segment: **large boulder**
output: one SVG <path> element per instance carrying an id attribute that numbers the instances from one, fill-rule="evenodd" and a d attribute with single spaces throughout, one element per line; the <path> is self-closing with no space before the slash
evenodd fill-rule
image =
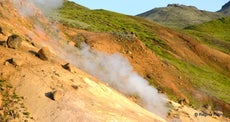
<path id="1" fill-rule="evenodd" d="M 9 36 L 7 40 L 7 46 L 10 48 L 16 49 L 20 47 L 22 42 L 22 41 L 21 37 L 15 34 L 14 34 L 10 36 Z"/>
<path id="2" fill-rule="evenodd" d="M 38 51 L 38 55 L 40 59 L 45 60 L 50 60 L 51 56 L 51 53 L 48 47 L 44 47 L 42 48 Z"/>

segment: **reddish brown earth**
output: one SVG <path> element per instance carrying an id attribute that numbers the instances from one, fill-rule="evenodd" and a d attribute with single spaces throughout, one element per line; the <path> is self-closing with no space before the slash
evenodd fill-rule
<path id="1" fill-rule="evenodd" d="M 188 99 L 183 91 L 184 89 L 191 93 L 198 99 L 203 102 L 207 102 L 211 99 L 223 107 L 226 111 L 229 110 L 229 105 L 219 100 L 214 97 L 211 97 L 199 91 L 191 86 L 187 79 L 182 77 L 179 72 L 178 69 L 166 62 L 160 59 L 138 39 L 134 41 L 120 41 L 114 35 L 103 33 L 97 33 L 67 28 L 61 26 L 60 28 L 68 34 L 68 36 L 73 37 L 78 34 L 82 34 L 86 38 L 85 42 L 93 48 L 104 52 L 111 53 L 119 53 L 128 58 L 135 70 L 142 76 L 146 78 L 149 77 L 154 79 L 156 83 L 154 84 L 164 89 L 171 89 L 179 98 L 184 99 Z M 229 64 L 230 56 L 216 50 L 214 50 L 204 45 L 199 43 L 192 38 L 183 34 L 178 33 L 166 28 L 161 27 L 157 29 L 158 35 L 161 39 L 166 41 L 172 51 L 170 53 L 177 57 L 181 59 L 186 60 L 200 66 L 210 65 L 217 69 L 221 69 L 225 68 L 227 74 L 229 74 L 228 69 Z"/>
<path id="2" fill-rule="evenodd" d="M 113 108 L 112 104 L 105 105 L 108 103 L 102 100 L 109 100 L 110 95 L 105 93 L 105 99 L 100 99 L 100 93 L 104 94 L 103 89 L 107 89 L 107 86 L 102 83 L 101 82 L 76 68 L 75 70 L 78 75 L 69 73 L 59 66 L 65 62 L 57 58 L 53 61 L 47 63 L 42 61 L 31 52 L 37 52 L 45 40 L 49 40 L 51 37 L 44 31 L 35 27 L 32 22 L 34 18 L 25 18 L 19 15 L 9 1 L 3 1 L 0 7 L 0 24 L 3 30 L 6 35 L 0 35 L 0 40 L 6 40 L 9 35 L 15 33 L 23 37 L 24 43 L 20 51 L 7 48 L 0 46 L 1 71 L 3 74 L 0 78 L 8 79 L 17 89 L 19 94 L 27 97 L 26 104 L 29 109 L 38 121 L 47 120 L 45 121 L 55 120 L 56 117 L 68 108 L 60 108 L 56 114 L 52 109 L 46 114 L 52 114 L 51 118 L 49 118 L 43 113 L 45 110 L 38 109 L 37 111 L 34 105 L 41 96 L 40 105 L 45 108 L 46 104 L 51 105 L 50 109 L 58 108 L 66 102 L 72 96 L 69 94 L 76 94 L 74 90 L 70 91 L 62 101 L 52 106 L 52 102 L 44 96 L 44 93 L 53 89 L 53 86 L 60 89 L 63 84 L 65 91 L 71 89 L 70 85 L 73 78 L 80 81 L 78 85 L 83 86 L 82 89 L 87 88 L 76 95 L 80 101 L 78 106 L 82 113 L 76 112 L 80 115 L 79 121 L 95 120 L 89 116 L 94 114 L 98 121 L 103 120 L 103 116 L 109 119 L 107 120 L 112 120 L 114 115 L 116 120 L 124 120 L 149 121 L 153 119 L 159 122 L 161 119 L 144 110 L 137 105 L 131 102 L 121 95 L 119 98 L 127 102 L 127 104 L 119 103 L 119 100 L 114 98 L 114 101 L 109 102 L 116 102 L 119 104 L 117 108 Z M 135 70 L 142 76 L 146 78 L 154 79 L 154 85 L 163 89 L 168 89 L 180 98 L 183 99 L 188 99 L 183 91 L 186 90 L 194 95 L 202 101 L 210 99 L 206 94 L 198 91 L 189 84 L 186 78 L 181 76 L 178 69 L 158 57 L 138 39 L 131 41 L 126 40 L 121 41 L 114 35 L 106 33 L 98 33 L 70 28 L 59 25 L 60 32 L 60 36 L 70 41 L 70 37 L 74 37 L 78 34 L 82 34 L 86 38 L 85 42 L 93 48 L 93 49 L 109 53 L 119 53 L 128 58 Z M 190 61 L 198 65 L 211 65 L 217 69 L 225 69 L 229 76 L 230 68 L 229 56 L 199 43 L 195 40 L 178 32 L 162 27 L 163 28 L 157 28 L 158 36 L 167 43 L 172 50 L 171 53 L 177 57 Z M 22 67 L 16 68 L 10 65 L 6 66 L 2 65 L 5 60 L 12 57 L 16 57 L 20 58 L 25 57 L 25 63 Z M 212 99 L 228 110 L 230 110 L 229 104 L 226 104 L 212 97 Z M 49 24 L 41 15 L 38 15 L 40 20 L 44 25 Z M 100 103 L 93 107 L 92 106 L 94 100 L 96 100 Z M 59 73 L 62 77 L 55 76 L 54 70 Z M 77 103 L 69 103 L 67 107 L 71 107 L 71 105 Z M 123 107 L 127 106 L 127 108 L 121 110 L 119 106 Z M 123 111 L 125 118 L 123 118 L 123 114 L 119 114 L 120 111 Z M 86 107 L 81 108 L 81 106 L 84 102 Z M 190 117 L 187 117 L 188 120 L 194 113 L 190 112 Z M 190 119 L 190 121 L 199 121 L 196 119 Z M 112 95 L 116 95 L 121 93 L 116 92 Z M 116 113 L 108 112 L 113 110 L 117 112 Z M 183 117 L 188 115 L 182 112 Z M 32 94 L 28 94 L 28 88 Z M 41 76 L 45 78 L 43 79 L 36 76 Z M 42 82 L 37 84 L 36 80 Z M 31 45 L 32 41 L 36 46 Z M 23 77 L 23 73 L 28 77 Z M 45 81 L 50 81 L 47 85 Z M 220 118 L 215 118 L 215 122 Z M 33 90 L 37 88 L 42 90 Z M 56 120 L 60 120 L 64 118 L 59 118 Z M 54 83 L 58 80 L 61 82 Z M 52 115 L 53 111 L 56 115 Z M 45 116 L 48 118 L 41 118 Z M 185 118 L 184 121 L 188 121 Z M 31 83 L 26 84 L 31 81 Z M 96 87 L 99 83 L 100 85 Z"/>
<path id="3" fill-rule="evenodd" d="M 128 58 L 135 70 L 142 76 L 146 78 L 154 79 L 155 83 L 154 85 L 161 88 L 169 90 L 175 94 L 179 99 L 188 99 L 185 94 L 184 90 L 193 95 L 199 101 L 203 103 L 207 103 L 211 100 L 216 104 L 214 105 L 222 108 L 227 114 L 230 109 L 230 105 L 229 104 L 217 99 L 216 97 L 210 96 L 192 87 L 188 80 L 180 75 L 178 69 L 166 62 L 160 59 L 138 39 L 134 41 L 129 41 L 127 40 L 123 41 L 119 41 L 119 38 L 111 34 L 89 32 L 87 31 L 67 28 L 60 26 L 61 29 L 69 35 L 67 36 L 73 37 L 78 34 L 82 34 L 85 38 L 85 42 L 89 45 L 94 49 L 109 53 L 119 53 Z M 170 53 L 179 58 L 193 63 L 199 66 L 211 65 L 216 69 L 225 69 L 227 74 L 229 74 L 230 56 L 219 51 L 210 48 L 204 45 L 197 42 L 197 40 L 183 34 L 170 30 L 171 29 L 161 27 L 157 29 L 158 35 L 162 40 L 166 41 L 172 51 Z"/>

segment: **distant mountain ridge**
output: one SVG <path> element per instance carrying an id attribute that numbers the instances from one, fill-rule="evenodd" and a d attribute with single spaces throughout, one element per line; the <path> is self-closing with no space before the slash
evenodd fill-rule
<path id="1" fill-rule="evenodd" d="M 230 16 L 230 0 L 229 2 L 222 6 L 221 10 L 217 11 L 220 12 L 226 15 L 226 16 Z"/>
<path id="2" fill-rule="evenodd" d="M 199 24 L 216 19 L 220 18 L 224 16 L 224 14 L 220 12 L 211 12 L 197 9 L 197 8 L 193 6 L 189 6 L 178 4 L 169 4 L 167 7 L 155 8 L 151 10 L 138 15 L 137 16 L 143 17 L 149 20 L 154 21 L 160 24 L 171 27 L 178 28 L 183 28 L 192 25 Z"/>

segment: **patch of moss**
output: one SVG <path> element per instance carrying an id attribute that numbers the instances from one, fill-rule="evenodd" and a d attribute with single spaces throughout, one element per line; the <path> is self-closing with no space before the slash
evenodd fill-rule
<path id="1" fill-rule="evenodd" d="M 0 80 L 0 93 L 2 97 L 2 103 L 1 110 L 2 114 L 0 114 L 0 121 L 4 121 L 2 122 L 9 121 L 23 121 L 30 117 L 30 115 L 28 114 L 23 114 L 25 113 L 29 113 L 25 110 L 27 109 L 20 106 L 25 106 L 23 102 L 23 97 L 20 96 L 16 94 L 15 90 L 12 85 L 8 84 L 5 80 Z"/>

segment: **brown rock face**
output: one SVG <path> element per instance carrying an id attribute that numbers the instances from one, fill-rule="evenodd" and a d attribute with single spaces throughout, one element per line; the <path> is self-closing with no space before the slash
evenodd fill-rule
<path id="1" fill-rule="evenodd" d="M 21 45 L 22 40 L 18 35 L 14 34 L 10 36 L 9 36 L 7 40 L 7 46 L 10 48 L 16 49 L 20 47 Z"/>

